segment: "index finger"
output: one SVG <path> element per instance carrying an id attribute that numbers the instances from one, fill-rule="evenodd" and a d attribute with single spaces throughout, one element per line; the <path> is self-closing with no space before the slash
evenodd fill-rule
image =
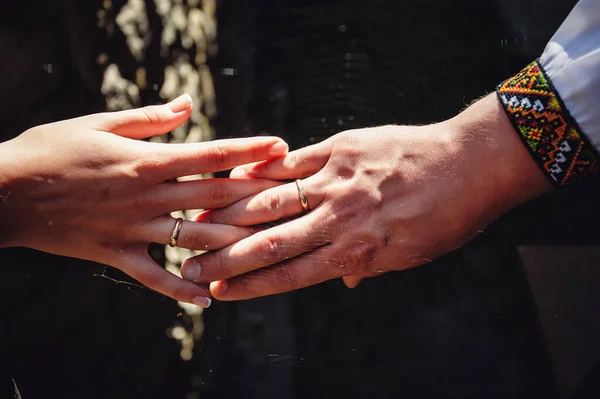
<path id="1" fill-rule="evenodd" d="M 159 158 L 158 162 L 164 169 L 166 180 L 177 177 L 216 172 L 230 169 L 238 165 L 285 156 L 288 151 L 288 144 L 278 137 L 254 137 L 256 138 L 232 139 L 220 140 L 202 143 L 172 144 L 142 143 L 151 147 L 156 153 Z"/>
<path id="2" fill-rule="evenodd" d="M 237 167 L 231 172 L 230 177 L 243 178 L 241 177 L 262 178 L 276 180 L 294 179 L 307 177 L 316 173 L 324 167 L 327 163 L 331 154 L 333 144 L 333 140 L 327 140 L 320 143 L 309 146 L 290 152 L 287 156 L 272 160 L 244 165 Z"/>

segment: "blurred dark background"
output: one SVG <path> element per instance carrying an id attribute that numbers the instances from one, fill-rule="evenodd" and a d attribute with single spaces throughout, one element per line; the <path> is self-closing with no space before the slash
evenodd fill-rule
<path id="1" fill-rule="evenodd" d="M 598 178 L 548 196 L 510 212 L 468 246 L 429 265 L 364 281 L 356 290 L 348 290 L 337 280 L 296 292 L 239 303 L 215 303 L 204 315 L 205 331 L 190 361 L 181 360 L 177 342 L 166 335 L 173 323 L 188 325 L 190 321 L 174 301 L 94 275 L 103 273 L 105 267 L 22 249 L 0 250 L 0 396 L 13 397 L 16 385 L 23 399 L 56 397 L 67 398 L 518 398 L 597 397 L 599 346 L 594 305 L 571 322 L 570 338 L 582 343 L 566 369 L 561 359 L 573 351 L 569 344 L 556 345 L 556 309 L 569 310 L 586 291 L 585 304 L 596 304 L 599 300 L 581 287 L 597 282 L 598 240 Z M 279 134 L 296 149 L 347 129 L 391 123 L 424 124 L 451 117 L 537 57 L 574 4 L 574 0 L 433 0 L 311 1 L 240 0 L 218 2 L 216 52 L 207 62 L 214 82 L 217 115 L 211 120 L 216 138 Z M 66 0 L 1 3 L 0 10 L 0 135 L 4 141 L 37 124 L 104 110 L 108 101 L 101 89 L 107 62 L 98 62 L 98 54 L 107 54 L 124 78 L 134 81 L 141 62 L 131 55 L 118 28 L 110 36 L 97 25 L 101 2 Z M 151 34 L 144 52 L 147 85 L 140 89 L 137 106 L 160 102 L 166 64 L 181 48 L 166 51 L 157 44 L 164 27 L 153 0 L 139 1 L 145 5 Z M 109 21 L 128 1 L 111 1 Z M 108 270 L 110 278 L 127 281 L 118 271 Z M 553 281 L 552 267 L 565 273 Z M 548 304 L 554 293 L 565 301 Z"/>

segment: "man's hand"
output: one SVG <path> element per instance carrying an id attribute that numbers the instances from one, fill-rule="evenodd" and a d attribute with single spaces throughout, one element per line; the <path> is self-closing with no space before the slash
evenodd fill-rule
<path id="1" fill-rule="evenodd" d="M 91 115 L 32 128 L 15 139 L 0 145 L 0 246 L 24 246 L 56 254 L 90 260 L 116 267 L 153 289 L 178 300 L 206 306 L 210 304 L 208 289 L 186 281 L 168 272 L 155 263 L 148 254 L 149 242 L 168 244 L 176 223 L 169 212 L 185 209 L 204 209 L 225 206 L 279 184 L 268 180 L 212 179 L 176 182 L 177 177 L 225 170 L 241 164 L 287 154 L 287 145 L 278 138 L 271 137 L 192 144 L 160 144 L 134 140 L 168 132 L 187 120 L 191 112 L 191 98 L 185 94 L 169 104 L 113 113 Z M 222 225 L 212 226 L 186 221 L 182 225 L 177 245 L 189 249 L 218 249 L 249 236 L 255 229 Z"/>
<path id="2" fill-rule="evenodd" d="M 291 183 L 270 189 L 225 208 L 202 213 L 195 219 L 201 222 L 247 226 L 269 223 L 283 218 L 298 217 L 293 220 L 262 231 L 218 251 L 207 253 L 184 261 L 182 272 L 184 277 L 197 283 L 211 283 L 211 293 L 220 300 L 238 300 L 287 291 L 343 276 L 348 286 L 355 286 L 362 277 L 421 265 L 461 246 L 468 242 L 498 216 L 520 203 L 536 197 L 551 187 L 513 130 L 496 97 L 490 95 L 451 120 L 438 124 L 421 127 L 388 126 L 343 132 L 321 143 L 290 153 L 286 158 L 237 167 L 230 176 L 238 178 L 301 179 L 311 211 L 304 215 L 295 183 Z"/>

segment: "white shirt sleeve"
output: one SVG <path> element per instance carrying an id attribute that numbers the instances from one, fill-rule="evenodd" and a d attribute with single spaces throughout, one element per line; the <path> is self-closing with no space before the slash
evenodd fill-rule
<path id="1" fill-rule="evenodd" d="M 580 0 L 571 12 L 547 45 L 541 57 L 540 62 L 569 111 L 589 140 L 600 152 L 600 0 Z"/>

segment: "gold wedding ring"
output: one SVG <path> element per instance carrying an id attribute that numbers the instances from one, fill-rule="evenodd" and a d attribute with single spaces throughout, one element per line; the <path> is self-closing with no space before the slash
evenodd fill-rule
<path id="1" fill-rule="evenodd" d="M 305 192 L 303 188 L 302 183 L 300 179 L 296 179 L 295 182 L 297 188 L 298 194 L 299 199 L 304 212 L 306 212 L 310 210 Z"/>
<path id="2" fill-rule="evenodd" d="M 183 219 L 181 218 L 177 218 L 176 221 L 175 226 L 171 235 L 170 241 L 169 245 L 172 247 L 176 247 L 177 246 L 177 242 L 181 229 L 183 223 Z"/>

